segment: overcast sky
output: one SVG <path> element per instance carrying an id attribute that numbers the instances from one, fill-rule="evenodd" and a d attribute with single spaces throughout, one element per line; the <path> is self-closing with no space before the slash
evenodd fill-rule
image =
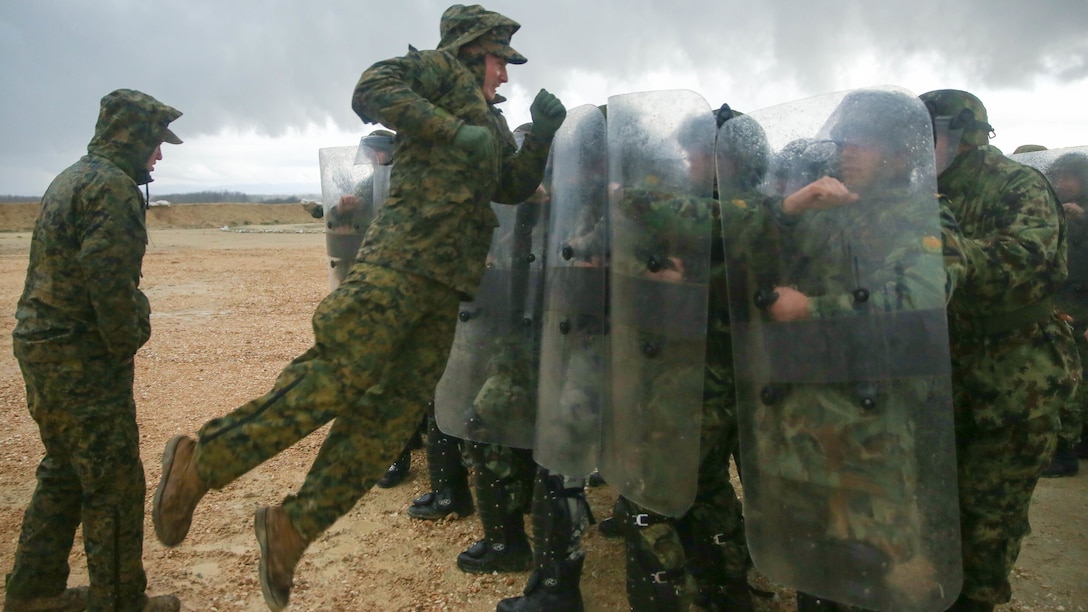
<path id="1" fill-rule="evenodd" d="M 404 54 L 409 46 L 433 49 L 439 40 L 438 22 L 449 1 L 417 0 L 4 0 L 0 5 L 0 195 L 40 195 L 55 175 L 83 154 L 93 131 L 101 96 L 122 86 L 145 91 L 185 113 L 172 127 L 186 144 L 164 145 L 151 194 L 223 189 L 265 194 L 319 194 L 318 148 L 353 144 L 376 126 L 363 125 L 350 109 L 350 96 L 361 71 L 376 61 Z M 512 45 L 529 58 L 528 64 L 510 67 L 503 108 L 512 127 L 529 120 L 528 104 L 542 86 L 559 96 L 567 106 L 605 103 L 609 95 L 657 89 L 689 89 L 700 93 L 713 108 L 725 102 L 744 112 L 825 93 L 878 84 L 898 85 L 919 94 L 937 88 L 967 89 L 982 98 L 998 136 L 992 142 L 1008 154 L 1020 144 L 1035 143 L 1053 148 L 1088 144 L 1088 0 L 988 0 L 881 2 L 874 0 L 493 0 L 483 5 L 523 24 Z"/>

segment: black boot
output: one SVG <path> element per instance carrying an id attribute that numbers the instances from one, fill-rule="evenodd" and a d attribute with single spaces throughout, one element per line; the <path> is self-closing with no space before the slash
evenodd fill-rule
<path id="1" fill-rule="evenodd" d="M 528 571 L 532 563 L 532 550 L 524 528 L 523 507 L 512 507 L 512 487 L 524 486 L 513 478 L 502 478 L 488 467 L 484 461 L 478 461 L 475 465 L 476 495 L 479 506 L 479 515 L 485 538 L 476 542 L 457 556 L 457 568 L 469 573 L 513 572 Z"/>
<path id="2" fill-rule="evenodd" d="M 407 512 L 410 517 L 423 520 L 441 520 L 449 518 L 461 518 L 473 514 L 475 510 L 468 482 L 468 474 L 461 457 L 460 439 L 442 433 L 438 428 L 433 416 L 429 416 L 427 427 L 427 454 L 431 491 L 413 501 Z"/>
<path id="3" fill-rule="evenodd" d="M 798 591 L 796 594 L 797 602 L 797 612 L 834 612 L 846 609 L 836 602 Z"/>
<path id="4" fill-rule="evenodd" d="M 1042 472 L 1042 476 L 1050 478 L 1055 477 L 1068 477 L 1075 476 L 1079 471 L 1079 459 L 1073 446 L 1065 441 L 1059 440 L 1051 464 Z"/>
<path id="5" fill-rule="evenodd" d="M 501 600 L 497 607 L 497 612 L 582 612 L 584 608 L 580 588 L 580 580 L 584 559 L 584 552 L 577 552 L 574 557 L 558 562 L 554 562 L 534 570 L 525 587 L 523 596 Z"/>
<path id="6" fill-rule="evenodd" d="M 409 446 L 403 452 L 401 456 L 388 468 L 386 474 L 376 483 L 379 488 L 390 488 L 399 484 L 405 480 L 410 472 L 411 464 L 411 451 Z"/>
<path id="7" fill-rule="evenodd" d="M 580 577 L 585 553 L 580 548 L 581 533 L 591 519 L 585 497 L 583 479 L 566 479 L 557 475 L 551 475 L 544 467 L 539 467 L 535 478 L 532 505 L 532 518 L 535 568 L 526 585 L 523 596 L 505 599 L 498 604 L 498 612 L 582 611 L 583 607 L 580 585 Z"/>

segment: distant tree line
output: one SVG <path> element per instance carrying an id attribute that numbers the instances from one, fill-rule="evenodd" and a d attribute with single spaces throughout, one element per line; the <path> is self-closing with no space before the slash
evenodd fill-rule
<path id="1" fill-rule="evenodd" d="M 204 191 L 199 192 L 180 194 L 166 194 L 155 197 L 159 200 L 165 200 L 177 204 L 202 203 L 253 203 L 276 204 L 292 204 L 301 202 L 300 196 L 253 196 L 242 192 L 224 191 Z"/>
<path id="2" fill-rule="evenodd" d="M 274 204 L 295 204 L 301 202 L 301 198 L 297 196 L 261 196 L 249 195 L 241 192 L 223 191 L 203 191 L 194 193 L 155 195 L 153 199 L 157 200 L 164 200 L 177 204 L 214 203 L 251 203 Z M 0 195 L 0 203 L 15 203 L 36 202 L 40 201 L 41 196 L 30 196 Z"/>

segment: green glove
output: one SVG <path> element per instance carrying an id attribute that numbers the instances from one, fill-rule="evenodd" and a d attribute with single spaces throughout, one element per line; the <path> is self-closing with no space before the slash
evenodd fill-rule
<path id="1" fill-rule="evenodd" d="M 469 161 L 476 161 L 492 157 L 494 153 L 495 143 L 490 131 L 483 127 L 464 124 L 456 132 L 452 142 L 454 146 L 465 151 L 468 155 Z"/>
<path id="2" fill-rule="evenodd" d="M 566 116 L 566 110 L 563 104 L 557 97 L 542 88 L 531 105 L 530 110 L 533 126 L 533 134 L 546 139 L 551 138 L 559 128 Z"/>

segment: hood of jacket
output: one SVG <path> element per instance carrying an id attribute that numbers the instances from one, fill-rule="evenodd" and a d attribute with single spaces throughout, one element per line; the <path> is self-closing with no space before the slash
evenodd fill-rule
<path id="1" fill-rule="evenodd" d="M 101 101 L 99 115 L 94 135 L 88 146 L 88 153 L 106 158 L 118 166 L 138 184 L 146 184 L 152 180 L 146 164 L 156 148 L 163 142 L 179 145 L 182 141 L 167 127 L 183 113 L 149 95 L 132 89 L 118 89 L 104 96 Z"/>

